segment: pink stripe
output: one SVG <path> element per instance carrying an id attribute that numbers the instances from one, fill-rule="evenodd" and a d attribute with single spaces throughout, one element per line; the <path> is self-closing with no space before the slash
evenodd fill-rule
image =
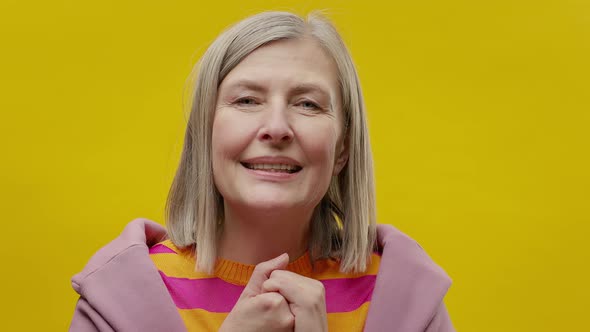
<path id="1" fill-rule="evenodd" d="M 181 278 L 176 278 L 167 276 L 161 271 L 159 271 L 162 278 L 177 308 L 182 309 L 203 309 L 210 312 L 218 312 L 216 313 L 230 312 L 237 301 L 245 286 L 237 286 L 226 282 L 218 278 L 193 279 Z"/>
<path id="2" fill-rule="evenodd" d="M 202 309 L 210 312 L 225 313 L 230 312 L 237 301 L 245 286 L 239 286 L 228 283 L 218 278 L 192 279 L 170 277 L 159 271 L 162 278 L 174 302 L 179 309 Z M 327 302 L 327 313 L 346 312 L 356 310 L 363 304 L 371 300 L 371 296 L 374 288 L 375 280 L 376 276 L 371 275 L 355 278 L 321 280 L 325 287 Z"/>
<path id="3" fill-rule="evenodd" d="M 324 285 L 326 296 L 326 307 L 327 313 L 349 312 L 357 309 L 363 304 L 370 301 L 374 288 L 376 276 L 374 275 L 361 276 L 363 277 L 320 280 Z"/>
<path id="4" fill-rule="evenodd" d="M 169 248 L 161 244 L 156 244 L 156 245 L 150 248 L 149 250 L 149 254 L 172 253 L 176 253 L 176 252 Z"/>

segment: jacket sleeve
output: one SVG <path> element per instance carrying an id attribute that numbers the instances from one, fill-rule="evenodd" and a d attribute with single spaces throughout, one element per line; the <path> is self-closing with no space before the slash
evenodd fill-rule
<path id="1" fill-rule="evenodd" d="M 454 332 L 456 331 L 453 326 L 451 321 L 447 310 L 443 301 L 440 305 L 438 309 L 425 331 L 426 332 Z"/>
<path id="2" fill-rule="evenodd" d="M 98 312 L 82 297 L 80 297 L 76 305 L 74 314 L 69 330 L 71 332 L 110 332 L 114 330 Z"/>

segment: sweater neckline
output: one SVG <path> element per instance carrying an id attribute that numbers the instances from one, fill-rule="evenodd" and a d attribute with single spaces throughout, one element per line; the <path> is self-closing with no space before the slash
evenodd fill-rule
<path id="1" fill-rule="evenodd" d="M 246 285 L 248 282 L 254 270 L 255 265 L 245 264 L 221 258 L 218 258 L 215 266 L 214 273 L 215 276 L 227 282 L 238 285 Z M 288 264 L 286 270 L 288 270 L 301 275 L 309 277 L 312 271 L 312 267 L 309 252 L 305 252 L 303 255 Z"/>

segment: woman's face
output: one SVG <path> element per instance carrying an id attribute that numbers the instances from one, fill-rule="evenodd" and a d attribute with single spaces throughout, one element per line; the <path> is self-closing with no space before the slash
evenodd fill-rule
<path id="1" fill-rule="evenodd" d="M 212 159 L 215 184 L 224 199 L 226 208 L 255 208 L 261 212 L 295 208 L 308 209 L 315 207 L 327 191 L 332 176 L 337 174 L 347 161 L 347 152 L 343 143 L 343 118 L 336 64 L 313 39 L 304 38 L 276 41 L 259 48 L 250 54 L 229 73 L 219 87 L 212 134 Z"/>

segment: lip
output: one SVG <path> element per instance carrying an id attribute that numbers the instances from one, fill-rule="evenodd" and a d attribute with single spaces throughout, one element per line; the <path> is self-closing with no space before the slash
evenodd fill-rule
<path id="1" fill-rule="evenodd" d="M 240 164 L 248 173 L 253 175 L 257 178 L 263 180 L 274 182 L 278 182 L 289 181 L 297 177 L 301 173 L 301 169 L 295 173 L 279 172 L 271 172 L 260 170 L 256 170 L 250 169 L 244 166 L 243 163 L 254 164 L 285 164 L 297 166 L 303 168 L 299 162 L 291 158 L 282 156 L 262 156 L 260 157 L 251 158 L 240 161 Z"/>
<path id="2" fill-rule="evenodd" d="M 242 160 L 241 161 L 242 163 L 255 164 L 285 164 L 292 165 L 300 167 L 302 167 L 300 163 L 298 161 L 288 157 L 282 156 L 260 156 L 262 157 L 258 157 Z"/>

